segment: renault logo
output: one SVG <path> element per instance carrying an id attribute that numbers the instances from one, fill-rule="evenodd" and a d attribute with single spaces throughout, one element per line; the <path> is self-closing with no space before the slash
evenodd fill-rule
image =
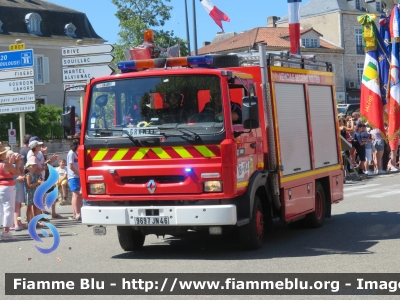
<path id="1" fill-rule="evenodd" d="M 150 180 L 147 184 L 147 188 L 150 193 L 153 194 L 154 194 L 154 193 L 156 189 L 156 184 L 154 180 Z"/>

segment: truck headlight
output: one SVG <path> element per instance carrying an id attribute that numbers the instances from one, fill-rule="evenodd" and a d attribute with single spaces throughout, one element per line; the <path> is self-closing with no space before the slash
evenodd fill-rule
<path id="1" fill-rule="evenodd" d="M 105 183 L 94 183 L 89 185 L 90 189 L 90 194 L 105 194 L 106 190 L 105 187 Z"/>
<path id="2" fill-rule="evenodd" d="M 204 192 L 222 192 L 222 181 L 205 181 L 204 184 Z"/>

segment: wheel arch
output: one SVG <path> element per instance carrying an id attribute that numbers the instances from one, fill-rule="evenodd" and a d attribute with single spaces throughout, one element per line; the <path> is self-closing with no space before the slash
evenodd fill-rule
<path id="1" fill-rule="evenodd" d="M 330 218 L 331 216 L 331 202 L 330 183 L 329 176 L 325 177 L 323 177 L 316 180 L 316 182 L 319 182 L 322 186 L 324 191 L 325 199 L 325 209 L 326 207 L 325 216 L 326 218 Z"/>

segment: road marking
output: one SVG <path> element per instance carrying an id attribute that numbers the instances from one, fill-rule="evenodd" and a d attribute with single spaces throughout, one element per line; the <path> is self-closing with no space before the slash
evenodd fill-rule
<path id="1" fill-rule="evenodd" d="M 367 184 L 365 185 L 353 187 L 345 188 L 345 191 L 356 190 L 370 187 L 375 186 L 381 185 L 379 184 Z"/>
<path id="2" fill-rule="evenodd" d="M 387 196 L 393 195 L 400 194 L 400 190 L 394 190 L 396 191 L 391 191 L 383 193 L 381 193 L 376 195 L 366 196 L 369 198 L 381 198 Z"/>
<path id="3" fill-rule="evenodd" d="M 367 190 L 369 189 L 361 191 L 360 191 L 347 194 L 345 194 L 345 197 L 348 197 L 358 195 L 367 194 L 373 192 L 379 191 L 382 189 L 371 189 Z"/>

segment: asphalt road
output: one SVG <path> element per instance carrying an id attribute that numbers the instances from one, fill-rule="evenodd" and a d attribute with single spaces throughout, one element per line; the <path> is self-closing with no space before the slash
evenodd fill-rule
<path id="1" fill-rule="evenodd" d="M 190 235 L 182 238 L 147 236 L 143 251 L 135 252 L 125 252 L 120 248 L 115 227 L 107 227 L 107 236 L 94 236 L 91 228 L 69 219 L 72 215 L 70 206 L 61 207 L 56 211 L 66 218 L 51 221 L 60 231 L 61 241 L 59 248 L 51 254 L 43 255 L 33 247 L 40 244 L 32 240 L 26 230 L 16 233 L 18 239 L 14 241 L 0 241 L 0 269 L 3 274 L 8 272 L 45 273 L 195 273 L 324 273 L 380 273 L 400 273 L 399 251 L 400 247 L 400 174 L 390 174 L 372 178 L 363 181 L 345 185 L 345 200 L 332 207 L 332 218 L 328 219 L 323 227 L 318 229 L 292 229 L 277 222 L 274 233 L 266 238 L 265 244 L 261 250 L 247 252 L 240 249 L 237 240 L 230 238 L 218 238 L 207 236 Z M 4 275 L 0 281 L 0 300 L 4 294 Z M 24 299 L 50 298 L 51 296 L 18 297 L 13 298 Z M 52 241 L 44 238 L 43 247 L 49 247 Z M 73 296 L 79 298 L 92 299 L 100 297 Z M 53 296 L 52 299 L 63 299 L 69 296 Z M 116 297 L 102 296 L 101 299 L 111 299 Z M 200 296 L 191 298 L 206 299 Z"/>

